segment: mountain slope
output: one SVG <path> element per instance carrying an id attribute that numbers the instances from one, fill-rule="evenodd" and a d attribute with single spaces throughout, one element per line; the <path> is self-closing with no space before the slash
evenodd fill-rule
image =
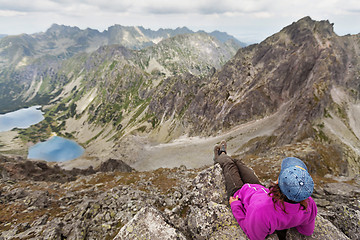
<path id="1" fill-rule="evenodd" d="M 150 104 L 150 109 L 162 122 L 171 121 L 169 129 L 182 129 L 182 134 L 189 133 L 193 136 L 216 136 L 244 123 L 265 118 L 273 114 L 280 114 L 279 125 L 277 129 L 271 133 L 266 133 L 264 138 L 254 139 L 253 146 L 249 150 L 265 154 L 270 148 L 290 144 L 309 139 L 322 143 L 327 151 L 341 151 L 328 159 L 328 165 L 341 163 L 348 167 L 334 171 L 338 174 L 355 174 L 359 172 L 359 163 L 356 156 L 359 149 L 359 137 L 356 130 L 357 122 L 357 102 L 359 98 L 358 76 L 359 70 L 359 35 L 339 37 L 333 31 L 332 25 L 327 21 L 316 22 L 307 17 L 291 25 L 257 45 L 253 45 L 239 50 L 235 57 L 211 78 L 202 79 L 203 84 L 186 103 L 187 107 L 185 111 L 175 105 L 162 105 L 161 102 L 184 101 L 189 95 L 167 95 L 164 101 L 161 92 Z M 341 122 L 343 130 L 347 129 L 349 133 L 345 135 L 336 134 L 334 128 Z M 340 92 L 341 100 L 334 101 L 334 92 Z M 172 116 L 182 116 L 180 121 Z M 240 147 L 239 153 L 244 151 Z"/>
<path id="2" fill-rule="evenodd" d="M 148 72 L 150 72 L 157 69 L 156 66 L 161 66 L 165 68 L 161 74 L 169 76 L 188 72 L 194 75 L 206 75 L 213 68 L 220 69 L 230 58 L 236 54 L 237 48 L 217 40 L 217 39 L 205 33 L 198 33 L 194 34 L 185 34 L 163 40 L 158 44 L 152 47 L 147 48 L 140 52 L 140 58 L 149 61 L 141 63 L 146 67 Z"/>
<path id="3" fill-rule="evenodd" d="M 303 19 L 266 40 L 260 44 L 239 50 L 236 56 L 223 67 L 199 92 L 198 99 L 194 99 L 189 111 L 189 119 L 194 123 L 206 116 L 201 124 L 200 133 L 204 130 L 215 131 L 228 125 L 232 126 L 273 113 L 283 104 L 292 101 L 304 99 L 300 101 L 313 101 L 315 82 L 321 84 L 327 74 L 334 75 L 332 71 L 344 71 L 344 67 L 339 64 L 330 69 L 330 73 L 324 71 L 324 66 L 329 66 L 328 57 L 334 54 L 331 49 L 324 49 L 317 43 L 316 34 L 323 34 L 321 29 L 314 33 L 317 26 L 327 28 L 327 23 L 316 23 L 309 19 Z M 338 77 L 326 80 L 330 82 L 339 81 Z M 326 34 L 318 37 L 325 39 L 332 36 Z M 204 106 L 203 112 L 195 112 Z M 332 37 L 337 38 L 333 32 Z M 311 23 L 313 26 L 306 25 Z"/>

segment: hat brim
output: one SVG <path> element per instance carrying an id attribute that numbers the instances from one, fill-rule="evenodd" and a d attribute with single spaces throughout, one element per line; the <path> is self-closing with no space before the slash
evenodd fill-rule
<path id="1" fill-rule="evenodd" d="M 290 167 L 298 166 L 298 167 L 302 168 L 307 171 L 309 171 L 308 170 L 304 162 L 301 160 L 297 158 L 293 157 L 288 157 L 284 159 L 283 160 L 281 166 L 281 172 L 286 169 Z"/>

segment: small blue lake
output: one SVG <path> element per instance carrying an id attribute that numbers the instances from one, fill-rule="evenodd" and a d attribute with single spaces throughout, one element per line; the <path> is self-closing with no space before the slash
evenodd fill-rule
<path id="1" fill-rule="evenodd" d="M 14 128 L 28 128 L 28 127 L 41 121 L 44 119 L 43 114 L 44 113 L 40 110 L 40 106 L 33 106 L 33 107 L 21 109 L 16 111 L 0 115 L 0 132 L 8 131 L 13 129 Z"/>
<path id="2" fill-rule="evenodd" d="M 80 145 L 74 141 L 63 138 L 61 137 L 55 136 L 46 141 L 38 143 L 33 146 L 29 148 L 28 155 L 28 159 L 37 159 L 44 160 L 52 162 L 58 162 L 71 160 L 80 157 L 84 153 L 84 149 Z"/>

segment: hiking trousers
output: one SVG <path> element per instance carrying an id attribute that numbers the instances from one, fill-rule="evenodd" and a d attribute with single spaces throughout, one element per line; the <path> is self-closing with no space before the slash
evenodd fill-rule
<path id="1" fill-rule="evenodd" d="M 233 159 L 226 154 L 221 154 L 215 158 L 215 162 L 219 163 L 222 168 L 225 180 L 225 184 L 228 197 L 229 198 L 246 183 L 255 184 L 261 184 L 258 178 L 255 174 L 253 170 L 245 165 L 241 160 L 237 159 Z"/>

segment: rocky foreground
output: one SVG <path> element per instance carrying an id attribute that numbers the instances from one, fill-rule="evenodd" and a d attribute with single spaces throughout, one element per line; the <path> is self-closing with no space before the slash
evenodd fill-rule
<path id="1" fill-rule="evenodd" d="M 143 172 L 137 172 L 117 160 L 109 160 L 97 169 L 78 170 L 66 171 L 56 166 L 49 166 L 45 163 L 0 157 L 0 239 L 165 239 L 247 239 L 232 214 L 227 202 L 222 171 L 218 164 L 202 169 L 188 169 L 184 167 Z M 302 236 L 293 229 L 288 232 L 288 239 L 359 239 L 360 233 L 360 177 L 350 179 L 338 178 L 331 183 L 317 184 L 313 196 L 319 208 L 315 232 L 311 237 Z M 267 239 L 278 239 L 275 234 Z"/>

